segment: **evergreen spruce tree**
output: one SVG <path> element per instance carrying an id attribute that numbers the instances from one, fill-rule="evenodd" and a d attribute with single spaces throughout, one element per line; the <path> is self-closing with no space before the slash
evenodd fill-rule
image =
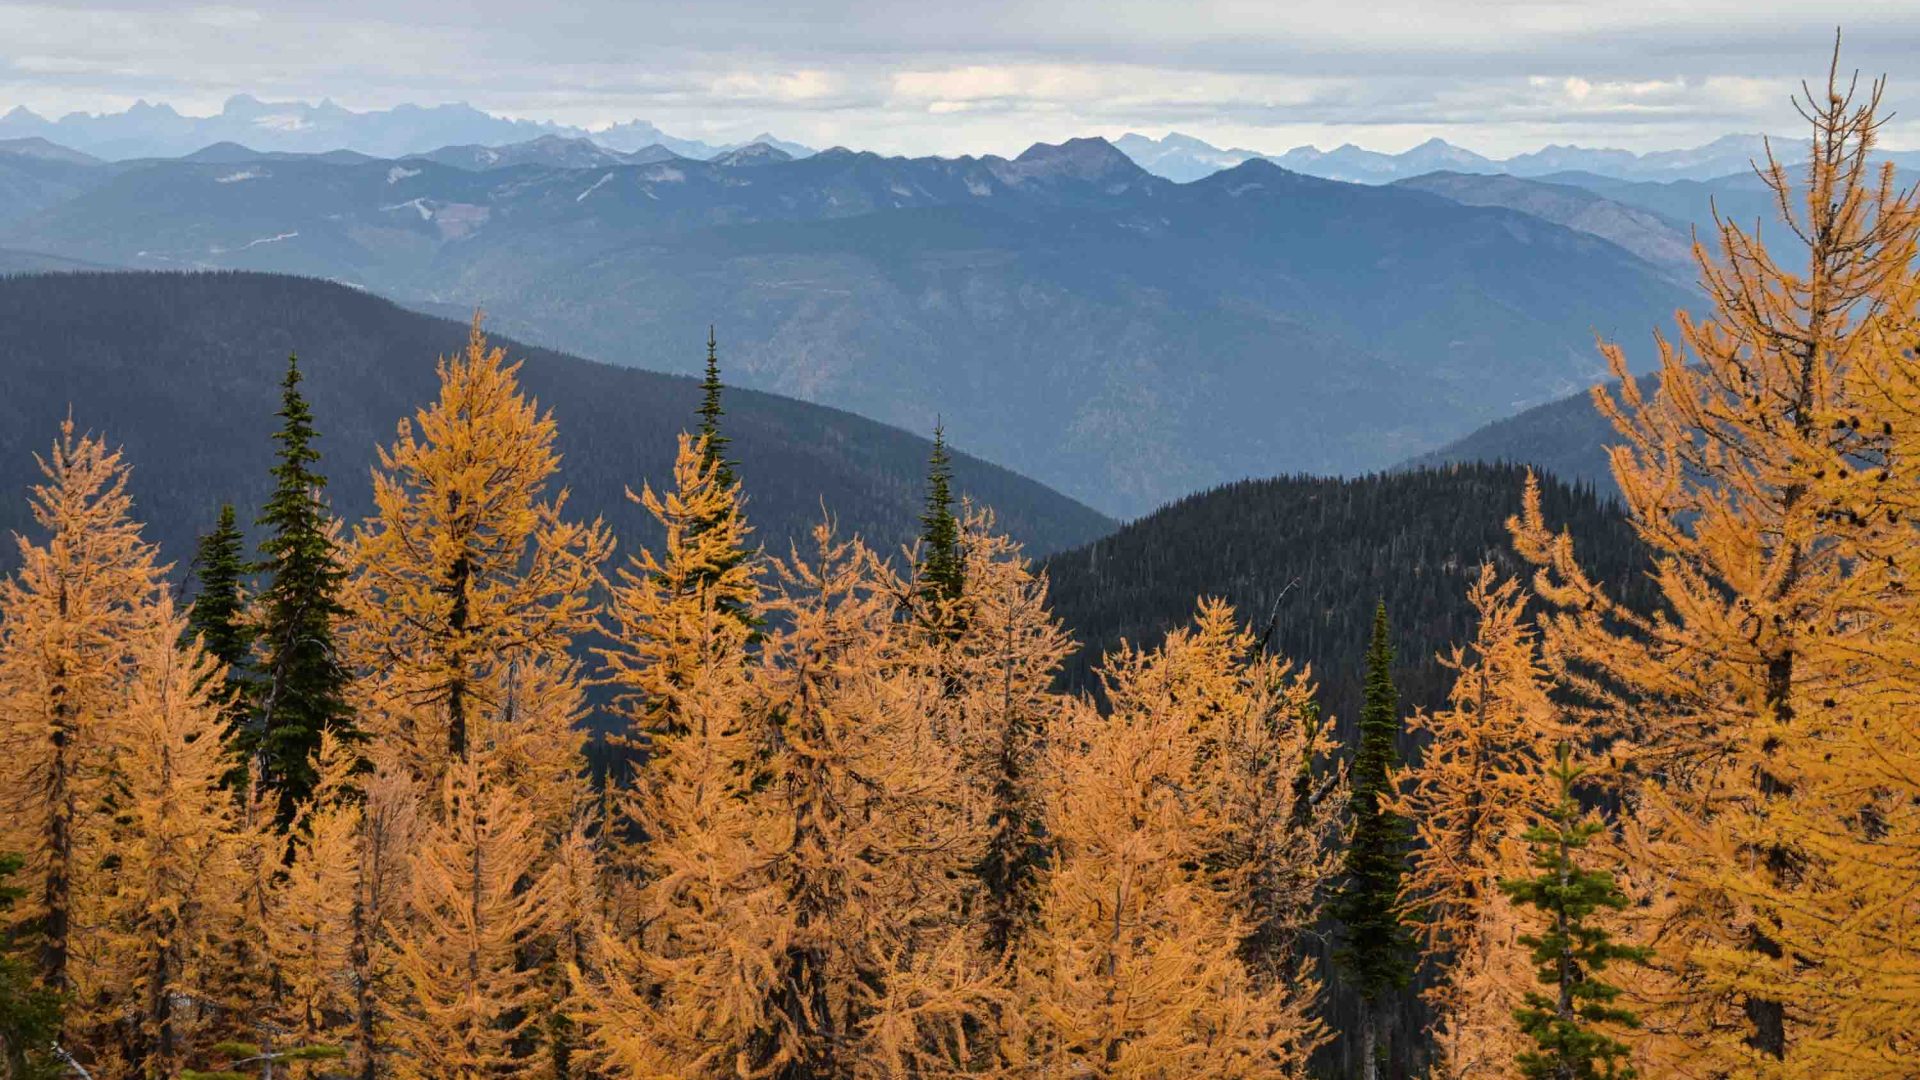
<path id="1" fill-rule="evenodd" d="M 735 568 L 745 563 L 749 555 L 727 514 L 740 505 L 739 480 L 726 453 L 730 441 L 721 428 L 723 383 L 720 378 L 715 334 L 710 325 L 705 374 L 702 384 L 699 431 L 700 471 L 711 471 L 711 488 L 729 493 L 723 511 L 719 502 L 711 513 L 693 516 L 687 523 L 690 537 L 698 538 L 716 530 L 726 531 L 736 540 L 729 549 L 714 552 L 711 563 L 698 569 L 690 583 L 697 591 L 706 591 L 712 596 L 716 609 L 756 631 L 760 624 L 748 606 L 727 588 L 719 587 Z"/>
<path id="2" fill-rule="evenodd" d="M 737 478 L 733 470 L 735 463 L 727 459 L 726 451 L 730 441 L 721 430 L 719 422 L 724 413 L 721 403 L 723 385 L 720 379 L 717 357 L 717 342 L 713 327 L 710 325 L 705 374 L 702 384 L 702 401 L 698 411 L 701 418 L 699 433 L 704 440 L 702 468 L 714 470 L 714 482 L 717 487 L 728 488 L 737 485 Z"/>
<path id="3" fill-rule="evenodd" d="M 301 378 L 297 358 L 291 355 L 283 384 L 282 429 L 273 436 L 278 445 L 274 491 L 257 522 L 270 531 L 262 543 L 257 568 L 268 579 L 260 596 L 257 632 L 263 653 L 257 718 L 244 747 L 261 768 L 261 783 L 279 795 L 278 819 L 283 823 L 290 821 L 298 804 L 309 796 L 317 776 L 315 758 L 323 731 L 350 738 L 356 734 L 345 695 L 349 676 L 338 657 L 334 638 L 335 620 L 344 613 L 338 596 L 346 574 L 340 563 L 323 494 L 326 480 L 314 467 L 319 459 L 311 411 L 298 388 Z"/>
<path id="4" fill-rule="evenodd" d="M 1577 855 L 1604 826 L 1586 818 L 1571 792 L 1582 771 L 1571 764 L 1568 747 L 1562 743 L 1551 776 L 1558 782 L 1560 799 L 1549 820 L 1523 834 L 1535 852 L 1535 876 L 1501 881 L 1499 886 L 1514 902 L 1538 909 L 1548 923 L 1543 933 L 1520 936 L 1519 941 L 1530 949 L 1539 982 L 1552 994 L 1528 993 L 1525 1007 L 1514 1010 L 1516 1020 L 1538 1048 L 1515 1057 L 1522 1075 L 1532 1080 L 1630 1080 L 1637 1072 L 1623 1061 L 1630 1049 L 1605 1029 L 1638 1027 L 1637 1015 L 1614 1004 L 1621 991 L 1599 977 L 1615 960 L 1644 965 L 1651 950 L 1615 943 L 1607 930 L 1591 922 L 1600 909 L 1619 911 L 1628 904 L 1610 873 L 1582 868 Z"/>
<path id="5" fill-rule="evenodd" d="M 932 609 L 955 604 L 964 593 L 965 562 L 961 548 L 960 527 L 953 506 L 951 461 L 944 440 L 944 427 L 936 423 L 934 445 L 929 461 L 925 507 L 921 519 L 922 528 L 919 570 L 921 595 Z"/>
<path id="6" fill-rule="evenodd" d="M 1401 880 L 1407 868 L 1408 833 L 1404 822 L 1383 805 L 1389 795 L 1401 719 L 1391 669 L 1394 659 L 1385 604 L 1377 605 L 1368 653 L 1364 702 L 1359 727 L 1359 743 L 1350 774 L 1351 833 L 1345 857 L 1345 882 L 1332 907 L 1344 930 L 1344 943 L 1336 955 L 1363 1000 L 1363 1075 L 1369 1080 L 1377 1078 L 1389 995 L 1407 985 L 1413 966 L 1411 938 L 1398 913 Z"/>
<path id="7" fill-rule="evenodd" d="M 202 649 L 224 667 L 224 687 L 216 694 L 229 740 L 242 737 L 251 707 L 252 661 L 255 629 L 246 619 L 242 589 L 248 568 L 242 553 L 242 536 L 232 504 L 222 505 L 214 530 L 199 537 L 193 568 L 199 587 L 189 611 L 187 638 L 199 640 Z M 246 775 L 244 759 L 223 780 L 230 786 L 243 786 Z"/>

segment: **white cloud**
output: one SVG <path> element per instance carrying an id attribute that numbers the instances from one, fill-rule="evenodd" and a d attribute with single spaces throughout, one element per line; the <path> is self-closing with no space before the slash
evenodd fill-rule
<path id="1" fill-rule="evenodd" d="M 642 116 L 679 135 L 728 140 L 770 129 L 788 138 L 910 152 L 1017 151 L 1030 141 L 1080 134 L 1178 130 L 1262 150 L 1353 141 L 1390 150 L 1435 135 L 1494 154 L 1553 140 L 1653 148 L 1702 141 L 1727 131 L 1792 130 L 1788 93 L 1823 67 L 1834 22 L 1849 28 L 1848 61 L 1896 73 L 1889 104 L 1920 103 L 1920 77 L 1901 82 L 1920 39 L 1920 5 L 1911 0 L 1841 0 L 1814 6 L 1780 0 L 1393 0 L 1364 5 L 1284 0 L 975 0 L 971 3 L 874 5 L 867 0 L 821 0 L 801 6 L 764 0 L 591 0 L 559 6 L 476 0 L 460 5 L 395 4 L 390 0 L 233 0 L 180 9 L 162 0 L 51 4 L 0 0 L 0 111 L 21 103 L 44 113 L 121 108 L 142 97 L 203 114 L 237 91 L 271 99 L 332 97 L 351 108 L 462 100 L 504 114 L 595 126 Z M 1892 127 L 1890 143 L 1919 129 Z"/>

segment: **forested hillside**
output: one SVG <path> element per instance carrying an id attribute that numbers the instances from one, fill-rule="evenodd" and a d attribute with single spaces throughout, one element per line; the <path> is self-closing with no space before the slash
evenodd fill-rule
<path id="1" fill-rule="evenodd" d="M 1350 478 L 1286 477 L 1226 485 L 1179 501 L 1089 544 L 1048 558 L 1049 594 L 1056 614 L 1084 647 L 1065 666 L 1069 685 L 1088 688 L 1100 655 L 1123 640 L 1149 647 L 1193 616 L 1197 597 L 1225 598 L 1264 636 L 1271 651 L 1313 665 L 1324 706 L 1350 731 L 1360 698 L 1362 666 L 1374 604 L 1385 601 L 1401 661 L 1397 674 L 1408 708 L 1440 704 L 1452 682 L 1434 656 L 1471 635 L 1475 616 L 1466 594 L 1483 561 L 1509 574 L 1522 572 L 1504 521 L 1520 511 L 1526 470 L 1519 466 L 1470 463 Z M 1566 526 L 1597 578 L 1634 606 L 1643 607 L 1653 599 L 1645 553 L 1618 508 L 1599 499 L 1590 488 L 1542 475 L 1542 496 L 1550 518 Z"/>
<path id="2" fill-rule="evenodd" d="M 185 564 L 195 535 L 212 527 L 219 504 L 232 500 L 248 524 L 266 495 L 278 386 L 289 353 L 300 354 L 335 512 L 352 522 L 370 510 L 373 448 L 434 392 L 434 360 L 459 348 L 468 329 L 457 322 L 412 313 L 362 291 L 315 280 L 245 273 L 25 275 L 0 279 L 0 530 L 26 530 L 26 485 L 38 478 L 32 454 L 45 452 L 63 415 L 121 445 L 138 464 L 130 489 L 167 559 Z M 827 513 L 886 552 L 914 535 L 929 441 L 846 413 L 765 394 L 741 391 L 728 395 L 729 423 L 761 542 L 779 552 Z M 648 518 L 623 496 L 623 488 L 668 475 L 676 433 L 695 424 L 699 387 L 692 379 L 624 369 L 508 342 L 530 392 L 560 420 L 564 475 L 579 513 L 604 516 L 637 542 L 654 538 Z M 1006 530 L 1044 552 L 1082 542 L 1109 529 L 1108 519 L 1032 481 L 962 454 L 955 463 L 959 489 L 997 510 Z M 706 353 L 703 334 L 670 346 L 699 358 Z M 12 566 L 17 553 L 7 545 L 0 565 Z"/>

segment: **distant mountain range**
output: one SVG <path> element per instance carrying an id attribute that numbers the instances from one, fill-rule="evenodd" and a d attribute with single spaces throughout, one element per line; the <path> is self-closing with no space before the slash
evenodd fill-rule
<path id="1" fill-rule="evenodd" d="M 1730 134 L 1698 147 L 1637 154 L 1631 151 L 1555 145 L 1503 159 L 1492 159 L 1434 137 L 1402 153 L 1385 153 L 1347 144 L 1328 151 L 1305 145 L 1275 155 L 1241 148 L 1221 149 L 1191 136 L 1173 133 L 1159 139 L 1131 133 L 1115 141 L 1117 147 L 1154 174 L 1180 181 L 1196 179 L 1249 160 L 1264 158 L 1295 172 L 1357 183 L 1387 183 L 1438 171 L 1544 177 L 1571 172 L 1583 172 L 1616 180 L 1647 181 L 1705 180 L 1750 172 L 1750 163 L 1765 159 L 1767 137 L 1755 134 Z M 1771 142 L 1777 156 L 1789 163 L 1805 160 L 1802 139 L 1776 137 Z M 1881 156 L 1904 167 L 1920 167 L 1920 150 L 1890 152 Z"/>
<path id="2" fill-rule="evenodd" d="M 704 159 L 734 148 L 764 142 L 794 156 L 806 156 L 810 149 L 763 134 L 741 142 L 718 145 L 670 136 L 650 123 L 636 119 L 595 131 L 551 122 L 498 117 L 463 103 L 424 107 L 405 103 L 391 109 L 355 112 L 332 102 L 268 102 L 243 94 L 229 98 L 218 115 L 185 116 L 168 105 L 140 101 L 121 113 L 75 113 L 49 120 L 20 105 L 0 117 L 0 139 L 41 138 L 105 159 L 181 156 L 218 142 L 234 142 L 256 149 L 314 153 L 342 149 L 383 157 L 396 157 L 462 144 L 488 146 L 529 141 L 545 135 L 592 140 L 604 148 L 625 153 L 659 145 L 679 156 Z"/>
<path id="3" fill-rule="evenodd" d="M 94 187 L 0 229 L 0 246 L 117 266 L 272 270 L 338 279 L 440 314 L 485 307 L 503 332 L 643 369 L 693 372 L 708 322 L 719 322 L 732 380 L 928 432 L 940 416 L 962 445 L 1117 516 L 1132 516 L 1195 489 L 1243 476 L 1378 469 L 1599 377 L 1593 334 L 1642 335 L 1692 298 L 1673 273 L 1614 242 L 1505 205 L 1470 205 L 1409 187 L 1353 185 L 1309 177 L 1255 160 L 1185 185 L 1151 175 L 1101 139 L 1035 146 L 1016 158 L 890 158 L 836 149 L 794 161 L 770 147 L 703 161 L 612 162 L 591 149 L 554 139 L 524 143 L 525 164 L 477 161 L 468 148 L 386 160 L 345 153 L 303 156 L 223 147 L 186 159 L 101 166 Z"/>
<path id="4" fill-rule="evenodd" d="M 196 533 L 209 527 L 221 501 L 234 501 L 249 523 L 267 493 L 280 380 L 290 351 L 299 353 L 334 511 L 351 522 L 369 513 L 375 446 L 392 442 L 396 424 L 436 393 L 435 359 L 465 346 L 466 325 L 411 312 L 360 291 L 321 281 L 271 275 L 115 273 L 0 277 L 0 504 L 0 536 L 33 531 L 25 489 L 40 478 L 32 455 L 46 451 L 63 416 L 127 449 L 136 512 L 181 571 Z M 827 514 L 889 556 L 918 533 L 929 441 L 848 413 L 746 389 L 727 393 L 725 425 L 745 488 L 754 541 L 783 556 Z M 698 384 L 688 379 L 595 363 L 496 337 L 522 367 L 522 385 L 556 420 L 570 510 L 585 519 L 603 514 L 620 535 L 623 556 L 660 539 L 648 515 L 624 496 L 625 488 L 670 483 L 675 436 L 697 423 Z M 957 489 L 995 508 L 1004 527 L 1038 554 L 1085 542 L 1112 529 L 1112 521 L 1040 484 L 961 453 L 955 463 Z M 11 543 L 0 547 L 0 573 L 18 559 Z"/>

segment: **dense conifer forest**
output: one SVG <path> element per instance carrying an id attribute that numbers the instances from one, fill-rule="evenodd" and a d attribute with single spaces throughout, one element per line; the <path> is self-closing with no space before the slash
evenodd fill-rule
<path id="1" fill-rule="evenodd" d="M 1384 601 L 1392 617 L 1393 643 L 1399 654 L 1395 675 L 1408 708 L 1441 704 L 1453 681 L 1437 657 L 1472 634 L 1476 619 L 1467 592 L 1485 561 L 1510 574 L 1525 572 L 1505 525 L 1521 508 L 1528 470 L 1520 466 L 1473 463 L 1351 478 L 1289 477 L 1235 483 L 1189 497 L 1088 544 L 1046 559 L 1053 612 L 1085 647 L 1065 665 L 1068 686 L 1093 690 L 1099 657 L 1123 640 L 1149 644 L 1192 616 L 1198 596 L 1223 598 L 1235 606 L 1275 653 L 1313 664 L 1323 706 L 1350 731 L 1358 712 L 1374 600 Z M 1617 503 L 1542 474 L 1539 490 L 1549 518 L 1568 530 L 1597 578 L 1633 607 L 1645 611 L 1655 602 L 1648 555 Z"/>

